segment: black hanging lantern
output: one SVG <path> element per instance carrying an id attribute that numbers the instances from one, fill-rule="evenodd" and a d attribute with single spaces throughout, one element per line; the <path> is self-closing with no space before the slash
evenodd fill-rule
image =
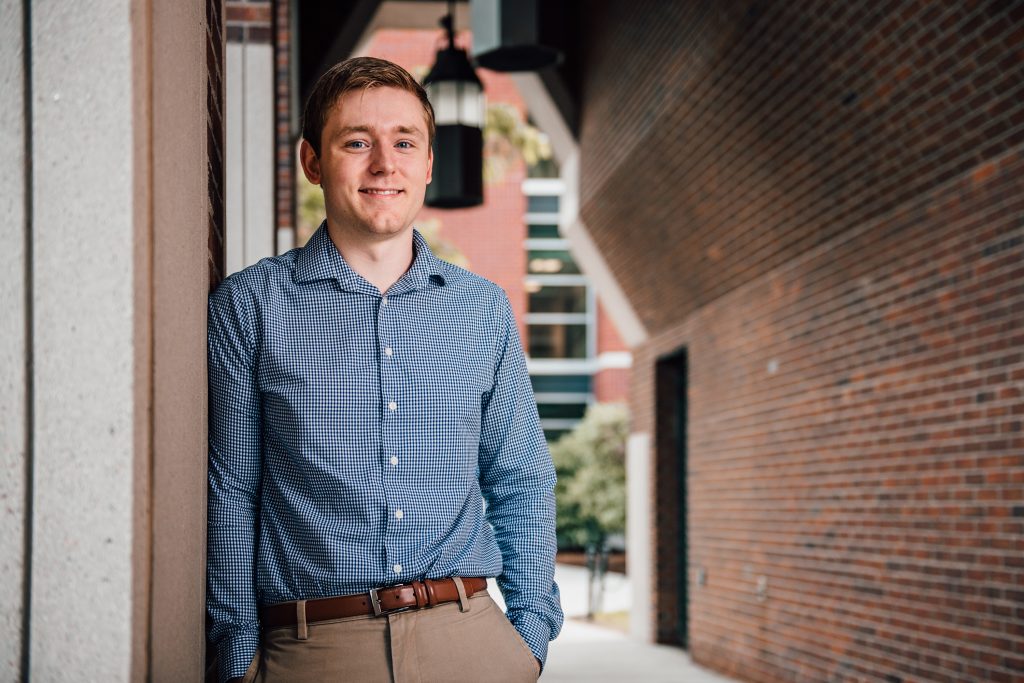
<path id="1" fill-rule="evenodd" d="M 535 71 L 560 63 L 562 56 L 559 50 L 542 44 L 540 33 L 544 0 L 471 0 L 471 10 L 473 29 L 473 56 L 478 66 L 496 71 L 509 72 Z"/>
<path id="2" fill-rule="evenodd" d="M 483 87 L 473 68 L 465 51 L 455 47 L 452 13 L 440 20 L 447 33 L 448 46 L 438 51 L 434 65 L 423 82 L 435 114 L 436 132 L 433 150 L 434 156 L 432 182 L 427 188 L 425 202 L 427 206 L 442 208 L 463 208 L 483 204 L 483 148 L 484 102 Z"/>

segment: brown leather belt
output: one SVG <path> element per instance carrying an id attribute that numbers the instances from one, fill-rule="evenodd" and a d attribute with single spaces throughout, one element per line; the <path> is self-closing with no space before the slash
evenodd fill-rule
<path id="1" fill-rule="evenodd" d="M 363 615 L 379 616 L 400 611 L 430 607 L 459 600 L 458 590 L 453 578 L 429 579 L 372 590 L 366 593 L 305 601 L 306 622 L 310 623 Z M 268 629 L 294 625 L 298 623 L 296 601 L 263 607 L 260 613 L 261 627 Z M 486 591 L 488 581 L 484 578 L 462 577 L 467 597 Z"/>

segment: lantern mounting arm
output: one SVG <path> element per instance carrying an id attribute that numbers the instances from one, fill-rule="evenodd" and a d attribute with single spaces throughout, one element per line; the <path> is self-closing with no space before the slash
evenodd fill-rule
<path id="1" fill-rule="evenodd" d="M 448 5 L 448 14 L 444 16 L 440 19 L 440 25 L 445 29 L 448 41 L 448 49 L 455 49 L 454 11 L 454 4 L 453 0 L 449 0 Z"/>

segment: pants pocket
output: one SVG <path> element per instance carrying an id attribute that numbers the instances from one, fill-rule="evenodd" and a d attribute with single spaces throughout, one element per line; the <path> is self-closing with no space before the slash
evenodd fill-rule
<path id="1" fill-rule="evenodd" d="M 502 633 L 517 653 L 519 658 L 524 664 L 524 674 L 528 680 L 535 681 L 539 675 L 537 659 L 519 633 L 497 605 L 491 600 L 489 607 L 496 615 L 498 633 Z"/>
<path id="2" fill-rule="evenodd" d="M 261 651 L 258 647 L 257 650 L 252 661 L 246 671 L 242 679 L 242 683 L 253 683 L 255 680 L 258 672 L 261 655 Z"/>
<path id="3" fill-rule="evenodd" d="M 408 632 L 416 642 L 411 645 L 407 640 L 405 648 L 400 640 L 392 640 L 393 647 L 415 653 L 414 661 L 417 671 L 415 678 L 427 683 L 536 683 L 538 677 L 537 664 L 530 651 L 502 611 L 487 595 L 471 597 L 469 612 L 461 613 L 458 604 L 445 605 L 404 615 L 395 615 L 397 621 L 415 620 L 416 626 Z M 396 669 L 396 680 L 402 680 L 402 666 Z"/>

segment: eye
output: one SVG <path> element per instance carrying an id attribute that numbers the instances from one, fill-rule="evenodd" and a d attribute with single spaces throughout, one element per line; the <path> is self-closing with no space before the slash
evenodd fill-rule
<path id="1" fill-rule="evenodd" d="M 368 147 L 367 142 L 360 140 L 353 140 L 345 143 L 345 147 L 355 149 L 364 149 Z"/>
<path id="2" fill-rule="evenodd" d="M 401 141 L 395 144 L 397 148 L 404 149 L 413 149 L 413 144 L 408 141 Z"/>

